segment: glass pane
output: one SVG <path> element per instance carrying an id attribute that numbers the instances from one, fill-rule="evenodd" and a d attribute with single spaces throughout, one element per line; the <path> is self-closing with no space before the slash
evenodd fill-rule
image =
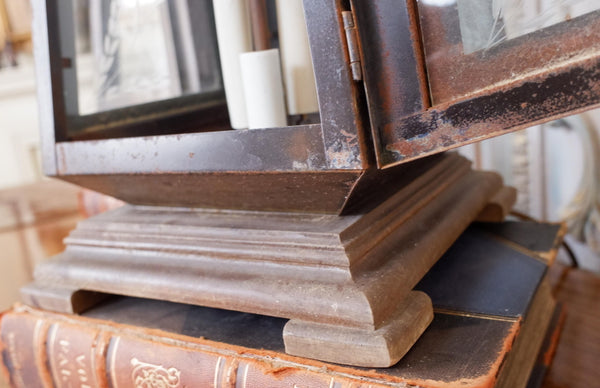
<path id="1" fill-rule="evenodd" d="M 71 9 L 60 6 L 61 51 L 64 57 L 69 57 L 69 52 L 74 51 L 74 66 L 65 68 L 63 74 L 67 114 L 72 115 L 84 115 L 188 95 L 222 90 L 222 86 L 211 0 L 181 1 L 159 0 L 73 0 Z M 70 16 L 74 21 L 71 35 L 63 21 Z"/>
<path id="2" fill-rule="evenodd" d="M 208 131 L 281 127 L 319 122 L 317 93 L 303 8 L 303 0 L 270 0 L 266 2 L 237 0 L 71 0 L 57 5 L 62 77 L 62 90 L 65 107 L 67 132 L 70 139 L 95 138 L 99 136 L 141 136 L 149 134 Z"/>
<path id="3" fill-rule="evenodd" d="M 591 13 L 600 9 L 600 2 L 585 0 L 418 0 L 419 12 L 428 75 L 433 102 L 437 104 L 463 98 L 484 88 L 518 78 L 524 74 L 554 65 L 584 53 L 586 49 L 597 42 L 595 28 L 585 21 Z"/>
<path id="4" fill-rule="evenodd" d="M 555 0 L 551 1 L 535 0 L 456 0 L 459 17 L 460 30 L 464 53 L 468 54 L 477 50 L 488 49 L 506 40 L 515 38 L 576 17 L 600 8 L 597 2 L 586 0 Z M 433 1 L 424 0 L 425 5 Z"/>

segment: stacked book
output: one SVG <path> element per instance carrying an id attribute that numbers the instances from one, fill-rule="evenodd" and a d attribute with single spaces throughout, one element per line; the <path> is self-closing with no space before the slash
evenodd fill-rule
<path id="1" fill-rule="evenodd" d="M 473 223 L 414 288 L 431 296 L 434 308 L 434 320 L 408 353 L 396 364 L 388 368 L 361 368 L 317 361 L 285 354 L 282 336 L 285 319 L 178 303 L 122 296 L 110 298 L 79 315 L 56 313 L 19 304 L 2 316 L 0 331 L 2 364 L 12 386 L 17 387 L 204 387 L 457 387 L 534 387 L 550 361 L 562 315 L 552 298 L 546 272 L 556 253 L 563 232 L 560 225 L 531 222 L 507 222 L 496 223 Z"/>

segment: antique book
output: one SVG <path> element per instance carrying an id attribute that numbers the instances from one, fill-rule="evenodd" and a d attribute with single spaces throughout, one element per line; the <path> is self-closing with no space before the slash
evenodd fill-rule
<path id="1" fill-rule="evenodd" d="M 404 358 L 391 368 L 369 369 L 330 364 L 284 354 L 281 335 L 286 319 L 139 298 L 121 297 L 110 299 L 79 316 L 49 312 L 19 305 L 3 316 L 0 332 L 3 364 L 14 387 L 72 386 L 99 387 L 185 387 L 437 387 L 524 387 L 537 358 L 556 307 L 547 280 L 544 253 L 554 250 L 560 226 L 534 223 L 507 223 L 502 226 L 475 224 L 464 233 L 416 287 L 431 296 L 436 311 L 433 323 Z M 511 241 L 510 229 L 520 229 L 521 245 Z"/>
<path id="2" fill-rule="evenodd" d="M 566 316 L 566 308 L 562 303 L 558 302 L 558 304 L 553 315 L 537 359 L 530 375 L 526 388 L 537 388 L 542 387 L 545 377 L 553 362 L 559 341 L 564 327 Z"/>

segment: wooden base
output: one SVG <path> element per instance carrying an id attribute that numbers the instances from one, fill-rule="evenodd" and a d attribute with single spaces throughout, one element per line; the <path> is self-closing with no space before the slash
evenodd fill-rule
<path id="1" fill-rule="evenodd" d="M 376 330 L 361 329 L 327 324 L 291 320 L 285 325 L 283 334 L 286 353 L 342 364 L 351 364 L 356 366 L 373 367 L 388 367 L 394 365 L 403 357 L 433 320 L 433 310 L 430 298 L 422 292 L 412 291 L 398 306 L 396 311 L 386 324 Z"/>
<path id="2" fill-rule="evenodd" d="M 405 353 L 427 325 L 427 308 L 420 302 L 416 318 L 411 321 L 401 307 L 415 285 L 502 187 L 501 180 L 497 174 L 471 171 L 468 161 L 456 155 L 451 155 L 371 211 L 361 214 L 343 216 L 329 215 L 126 206 L 81 222 L 66 240 L 66 251 L 35 269 L 35 282 L 21 290 L 24 302 L 36 307 L 63 312 L 80 312 L 96 300 L 98 292 L 159 299 L 282 317 L 292 320 L 286 330 L 286 343 L 291 353 L 363 366 L 380 366 L 392 362 Z M 328 347 L 345 356 L 333 359 L 324 349 Z M 406 322 L 413 322 L 411 330 L 405 331 Z M 359 357 L 358 347 L 369 356 Z M 335 325 L 339 330 L 323 329 Z M 385 336 L 385 345 L 378 343 Z"/>

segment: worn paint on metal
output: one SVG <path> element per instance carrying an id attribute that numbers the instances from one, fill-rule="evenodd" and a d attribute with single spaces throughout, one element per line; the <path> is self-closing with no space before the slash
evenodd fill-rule
<path id="1" fill-rule="evenodd" d="M 438 7 L 419 2 L 419 9 L 424 46 L 427 62 L 427 69 L 432 100 L 434 105 L 465 99 L 493 85 L 518 79 L 533 71 L 542 71 L 559 65 L 599 47 L 600 43 L 600 11 L 593 12 L 519 37 L 507 40 L 495 46 L 464 55 L 459 32 L 453 30 L 454 25 L 458 26 L 458 13 L 454 6 Z"/>
<path id="2" fill-rule="evenodd" d="M 367 133 L 368 128 L 363 121 L 360 103 L 360 95 L 362 86 L 354 81 L 351 71 L 351 62 L 342 15 L 342 11 L 347 11 L 339 0 L 305 0 L 305 12 L 317 87 L 324 146 L 329 168 L 336 169 L 358 169 L 365 168 L 371 163 L 368 156 L 373 144 Z"/>
<path id="3" fill-rule="evenodd" d="M 429 105 L 429 97 L 421 53 L 419 37 L 414 10 L 410 1 L 406 3 L 393 0 L 384 0 L 376 2 L 353 1 L 352 5 L 355 15 L 359 32 L 362 56 L 361 61 L 364 66 L 364 85 L 366 92 L 369 116 L 379 165 L 385 149 L 380 140 L 382 136 L 381 131 L 386 123 L 397 122 L 404 117 L 425 110 Z"/>
<path id="4" fill-rule="evenodd" d="M 408 117 L 397 123 L 391 123 L 384 127 L 383 132 L 386 149 L 386 165 L 393 165 L 464 144 L 491 137 L 539 123 L 547 121 L 597 105 L 600 100 L 600 54 L 593 53 L 562 67 L 538 72 L 517 82 L 486 91 L 477 96 L 459 102 L 440 105 L 426 111 Z"/>

